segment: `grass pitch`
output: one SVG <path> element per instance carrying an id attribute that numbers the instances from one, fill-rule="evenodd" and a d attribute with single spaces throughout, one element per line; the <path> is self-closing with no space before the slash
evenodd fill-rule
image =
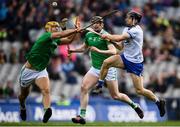
<path id="1" fill-rule="evenodd" d="M 155 126 L 161 127 L 165 126 L 167 127 L 174 126 L 178 126 L 180 127 L 180 121 L 167 121 L 165 122 L 126 122 L 128 123 L 122 122 L 96 122 L 88 123 L 84 125 L 76 124 L 71 123 L 73 122 L 49 122 L 45 124 L 40 122 L 28 122 L 12 123 L 0 123 L 0 126 L 44 126 L 48 127 L 53 126 L 58 126 L 67 127 L 71 126 L 76 127 L 81 126 L 98 127 L 106 126 L 107 127 L 127 126 L 135 126 L 137 127 L 142 126 L 146 126 L 150 127 Z"/>

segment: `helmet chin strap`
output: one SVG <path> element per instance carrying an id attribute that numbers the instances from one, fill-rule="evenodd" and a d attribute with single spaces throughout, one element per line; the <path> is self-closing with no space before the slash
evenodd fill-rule
<path id="1" fill-rule="evenodd" d="M 136 25 L 135 23 L 135 19 L 131 18 L 132 19 L 132 23 L 128 24 L 126 23 L 127 28 L 128 27 L 132 27 Z"/>
<path id="2" fill-rule="evenodd" d="M 136 20 L 132 18 L 132 25 L 129 27 L 132 27 L 136 25 Z"/>

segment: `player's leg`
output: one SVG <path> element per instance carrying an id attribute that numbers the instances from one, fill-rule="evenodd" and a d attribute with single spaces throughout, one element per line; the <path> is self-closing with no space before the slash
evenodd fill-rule
<path id="1" fill-rule="evenodd" d="M 52 111 L 50 107 L 51 105 L 50 90 L 50 82 L 48 76 L 44 77 L 41 77 L 36 79 L 35 82 L 38 87 L 39 87 L 41 92 L 43 96 L 43 101 L 42 99 L 45 112 L 44 114 L 43 121 L 44 123 L 48 122 L 48 121 L 52 114 Z"/>
<path id="2" fill-rule="evenodd" d="M 36 82 L 36 84 L 40 89 L 41 92 L 43 96 L 43 101 L 42 99 L 44 108 L 45 109 L 49 108 L 51 104 L 50 93 L 50 82 L 48 77 L 43 77 L 36 79 L 35 84 Z"/>
<path id="3" fill-rule="evenodd" d="M 27 116 L 26 113 L 26 108 L 25 103 L 26 99 L 29 94 L 30 90 L 30 86 L 24 87 L 20 86 L 20 95 L 19 93 L 18 98 L 20 105 L 20 116 L 23 121 L 25 121 Z"/>
<path id="4" fill-rule="evenodd" d="M 102 80 L 104 80 L 108 72 L 108 70 L 110 67 L 123 68 L 124 68 L 124 64 L 120 56 L 118 55 L 114 55 L 110 57 L 105 60 L 104 60 L 103 64 L 101 68 L 100 75 L 99 79 Z"/>
<path id="5" fill-rule="evenodd" d="M 110 57 L 105 60 L 104 60 L 103 64 L 101 68 L 100 75 L 97 86 L 96 87 L 97 92 L 100 91 L 101 91 L 101 89 L 104 84 L 104 80 L 108 72 L 108 70 L 110 67 L 123 68 L 124 68 L 124 65 L 122 60 L 120 56 L 118 55 L 114 55 Z"/>
<path id="6" fill-rule="evenodd" d="M 131 72 L 131 77 L 133 81 L 133 83 L 137 93 L 146 97 L 151 100 L 155 102 L 158 107 L 159 111 L 160 111 L 160 115 L 161 117 L 164 116 L 165 112 L 165 101 L 163 100 L 159 100 L 157 96 L 154 94 L 153 93 L 153 92 L 143 87 L 143 76 L 139 76 L 132 73 Z"/>
<path id="7" fill-rule="evenodd" d="M 20 106 L 23 108 L 25 108 L 25 101 L 27 97 L 29 94 L 30 90 L 30 86 L 26 87 L 21 87 L 20 85 L 20 95 L 19 93 L 18 97 L 20 104 Z"/>
<path id="8" fill-rule="evenodd" d="M 116 80 L 109 80 L 111 81 L 106 81 L 107 87 L 109 90 L 111 97 L 116 100 L 122 101 L 126 103 L 132 107 L 136 112 L 141 119 L 144 117 L 144 114 L 142 110 L 139 105 L 135 103 L 125 94 L 119 92 L 118 87 L 118 81 Z"/>
<path id="9" fill-rule="evenodd" d="M 98 79 L 97 75 L 93 74 L 91 70 L 93 69 L 91 68 L 86 74 L 83 79 L 81 87 L 80 100 L 80 115 L 76 116 L 78 117 L 72 118 L 72 120 L 74 123 L 78 123 L 85 124 L 86 122 L 85 120 L 86 110 L 89 100 L 89 90 L 97 83 Z"/>
<path id="10" fill-rule="evenodd" d="M 20 87 L 20 91 L 18 97 L 18 98 L 20 105 L 20 116 L 23 121 L 25 121 L 27 116 L 26 113 L 26 105 L 25 103 L 26 99 L 28 96 L 30 92 L 31 84 L 32 84 L 34 80 L 34 76 L 32 72 L 29 70 L 24 67 L 26 66 L 23 66 L 20 72 L 19 82 L 20 86 L 19 89 Z"/>

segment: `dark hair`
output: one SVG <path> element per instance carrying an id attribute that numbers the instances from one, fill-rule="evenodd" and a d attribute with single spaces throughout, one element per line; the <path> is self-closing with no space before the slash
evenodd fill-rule
<path id="1" fill-rule="evenodd" d="M 103 18 L 100 16 L 95 16 L 91 18 L 91 21 L 92 23 L 98 20 L 100 21 L 98 22 L 103 22 Z"/>
<path id="2" fill-rule="evenodd" d="M 142 15 L 139 13 L 134 11 L 130 11 L 128 14 L 131 18 L 135 19 L 139 22 L 138 23 L 141 21 Z"/>

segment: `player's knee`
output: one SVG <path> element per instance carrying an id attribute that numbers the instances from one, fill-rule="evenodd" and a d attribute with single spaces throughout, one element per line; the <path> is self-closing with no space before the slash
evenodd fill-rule
<path id="1" fill-rule="evenodd" d="M 29 95 L 30 89 L 30 87 L 25 87 L 27 88 L 21 88 L 18 96 L 22 97 L 26 96 L 25 97 Z"/>
<path id="2" fill-rule="evenodd" d="M 109 68 L 110 66 L 110 62 L 108 60 L 104 60 L 103 65 L 105 68 Z"/>
<path id="3" fill-rule="evenodd" d="M 18 94 L 18 99 L 20 99 L 20 100 L 25 98 L 25 96 L 21 94 L 19 96 Z"/>
<path id="4" fill-rule="evenodd" d="M 18 95 L 19 100 L 20 99 L 25 99 L 28 95 L 28 93 L 25 94 L 21 93 Z"/>
<path id="5" fill-rule="evenodd" d="M 82 85 L 81 88 L 81 92 L 83 92 L 87 93 L 88 91 L 88 87 L 85 86 L 87 85 Z"/>
<path id="6" fill-rule="evenodd" d="M 115 94 L 111 94 L 111 96 L 114 100 L 118 100 L 118 98 L 117 94 L 113 93 Z"/>
<path id="7" fill-rule="evenodd" d="M 43 95 L 49 95 L 50 93 L 50 89 L 48 88 L 44 89 L 41 90 L 41 91 Z"/>
<path id="8" fill-rule="evenodd" d="M 144 91 L 143 89 L 136 89 L 136 93 L 140 95 L 143 95 Z"/>
<path id="9" fill-rule="evenodd" d="M 118 96 L 112 96 L 112 97 L 114 100 L 118 100 Z"/>

